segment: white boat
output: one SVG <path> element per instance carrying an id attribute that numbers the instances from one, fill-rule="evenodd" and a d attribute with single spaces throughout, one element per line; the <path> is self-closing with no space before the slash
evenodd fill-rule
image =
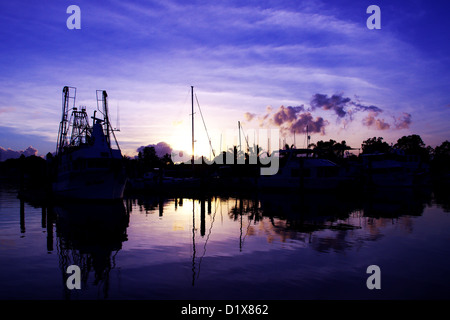
<path id="1" fill-rule="evenodd" d="M 162 171 L 160 168 L 154 168 L 153 171 L 147 172 L 144 174 L 142 178 L 136 178 L 129 181 L 131 189 L 138 191 L 141 190 L 155 190 L 164 191 L 178 189 L 184 189 L 197 188 L 201 186 L 201 179 L 194 177 L 176 177 L 166 176 L 163 169 Z"/>
<path id="2" fill-rule="evenodd" d="M 258 180 L 258 188 L 265 188 L 281 189 L 288 188 L 298 188 L 312 190 L 322 190 L 338 188 L 345 179 L 340 173 L 340 166 L 329 160 L 312 157 L 312 150 L 308 149 L 297 149 L 293 148 L 286 150 L 279 150 L 280 166 L 278 173 L 274 175 L 260 176 Z"/>
<path id="3" fill-rule="evenodd" d="M 56 164 L 55 180 L 52 186 L 53 193 L 57 197 L 80 199 L 101 199 L 105 200 L 122 199 L 127 178 L 123 164 L 123 158 L 108 117 L 107 95 L 105 91 L 97 91 L 97 110 L 103 117 L 98 119 L 94 111 L 92 127 L 89 123 L 85 107 L 81 107 L 81 111 L 75 108 L 75 88 L 65 86 L 63 90 L 63 114 L 59 130 L 57 147 L 55 160 Z M 68 119 L 70 101 L 74 101 L 70 119 Z M 111 135 L 116 143 L 116 148 L 111 147 Z M 99 110 L 99 101 L 103 106 L 103 110 Z"/>
<path id="4" fill-rule="evenodd" d="M 363 168 L 366 180 L 370 184 L 379 187 L 411 187 L 425 181 L 428 171 L 428 166 L 421 162 L 419 156 L 410 155 L 406 155 L 399 150 L 393 150 L 389 153 L 365 154 L 361 155 L 363 160 Z"/>

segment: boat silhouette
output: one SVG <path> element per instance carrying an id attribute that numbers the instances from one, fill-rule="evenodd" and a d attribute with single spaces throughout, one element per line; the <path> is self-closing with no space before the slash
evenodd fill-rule
<path id="1" fill-rule="evenodd" d="M 66 86 L 63 90 L 63 112 L 58 135 L 58 140 L 55 159 L 55 176 L 52 186 L 53 194 L 57 197 L 83 199 L 122 199 L 127 178 L 125 172 L 122 155 L 109 120 L 106 91 L 97 90 L 97 109 L 94 113 L 92 127 L 89 123 L 85 106 L 79 109 L 75 107 L 76 88 Z M 69 120 L 69 105 L 72 101 L 73 104 Z M 112 137 L 116 144 L 116 148 L 112 148 Z M 102 118 L 96 118 L 97 111 L 101 114 Z M 98 109 L 101 102 L 102 110 Z"/>
<path id="2" fill-rule="evenodd" d="M 276 151 L 280 159 L 280 167 L 276 175 L 261 175 L 258 179 L 258 187 L 261 189 L 294 189 L 298 188 L 312 190 L 320 190 L 335 189 L 339 187 L 349 179 L 347 176 L 343 175 L 338 165 L 330 160 L 314 157 L 312 156 L 313 150 L 309 149 L 289 148 Z"/>

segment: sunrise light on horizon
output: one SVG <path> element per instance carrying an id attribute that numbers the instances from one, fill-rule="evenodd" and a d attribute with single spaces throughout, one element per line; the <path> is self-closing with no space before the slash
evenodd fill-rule
<path id="1" fill-rule="evenodd" d="M 448 21 L 444 4 L 421 1 L 406 4 L 400 1 L 375 1 L 381 9 L 381 29 L 369 30 L 366 25 L 368 1 L 348 1 L 338 2 L 319 0 L 297 1 L 159 1 L 105 2 L 78 0 L 73 3 L 81 8 L 81 28 L 71 30 L 65 25 L 69 15 L 66 10 L 70 3 L 59 1 L 38 2 L 34 1 L 1 2 L 0 7 L 0 38 L 2 45 L 0 64 L 0 149 L 16 155 L 25 152 L 43 155 L 55 151 L 61 108 L 62 87 L 67 86 L 77 87 L 77 105 L 87 106 L 90 117 L 96 106 L 95 90 L 107 90 L 112 126 L 120 128 L 116 135 L 124 155 L 136 157 L 139 147 L 165 142 L 175 152 L 191 153 L 191 85 L 195 91 L 195 155 L 211 156 L 205 126 L 216 154 L 230 146 L 224 134 L 237 129 L 239 120 L 246 131 L 274 128 L 280 130 L 281 141 L 305 148 L 306 127 L 313 143 L 322 140 L 346 141 L 352 148 L 360 148 L 363 140 L 380 136 L 391 145 L 404 135 L 419 134 L 426 144 L 434 147 L 450 139 L 450 95 L 448 89 L 450 78 Z"/>

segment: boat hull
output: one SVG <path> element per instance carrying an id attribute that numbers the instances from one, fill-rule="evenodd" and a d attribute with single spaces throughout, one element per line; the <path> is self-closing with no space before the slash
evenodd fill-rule
<path id="1" fill-rule="evenodd" d="M 401 173 L 385 173 L 373 174 L 370 176 L 371 182 L 374 186 L 381 187 L 412 187 L 414 184 L 414 178 L 413 174 L 400 172 Z"/>
<path id="2" fill-rule="evenodd" d="M 297 177 L 295 178 L 271 176 L 266 177 L 260 177 L 258 183 L 258 187 L 261 189 L 289 189 L 293 188 L 297 189 L 318 190 L 328 190 L 335 189 L 339 187 L 342 181 L 343 180 L 337 177 L 321 178 L 306 178 L 302 179 Z"/>
<path id="3" fill-rule="evenodd" d="M 121 171 L 101 170 L 85 170 L 87 171 L 59 173 L 57 181 L 53 185 L 53 194 L 59 198 L 81 199 L 98 200 L 111 200 L 123 198 L 124 191 L 126 183 L 126 177 L 125 173 Z"/>

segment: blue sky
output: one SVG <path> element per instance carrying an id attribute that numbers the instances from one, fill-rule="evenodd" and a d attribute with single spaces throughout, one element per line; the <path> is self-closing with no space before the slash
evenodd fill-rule
<path id="1" fill-rule="evenodd" d="M 138 147 L 163 141 L 178 150 L 190 150 L 190 85 L 194 86 L 213 145 L 218 150 L 222 133 L 236 128 L 239 120 L 247 130 L 270 127 L 279 128 L 288 143 L 293 143 L 293 127 L 300 147 L 305 123 L 318 130 L 311 133 L 311 142 L 332 139 L 357 147 L 367 138 L 381 136 L 390 143 L 405 135 L 419 134 L 427 145 L 435 146 L 450 138 L 450 61 L 449 20 L 446 15 L 450 6 L 443 1 L 263 1 L 210 1 L 92 1 L 31 0 L 27 1 L 1 2 L 0 8 L 0 145 L 3 149 L 24 150 L 31 146 L 41 154 L 54 151 L 61 114 L 61 92 L 64 85 L 77 87 L 77 105 L 85 105 L 90 113 L 95 109 L 95 90 L 104 89 L 109 93 L 111 119 L 114 124 L 120 122 L 119 142 L 125 154 L 133 155 Z M 381 30 L 369 30 L 366 26 L 367 6 L 377 4 L 381 10 Z M 81 30 L 70 30 L 66 27 L 67 7 L 73 4 L 81 8 Z M 201 118 L 196 112 L 196 149 L 207 153 L 208 145 Z"/>

